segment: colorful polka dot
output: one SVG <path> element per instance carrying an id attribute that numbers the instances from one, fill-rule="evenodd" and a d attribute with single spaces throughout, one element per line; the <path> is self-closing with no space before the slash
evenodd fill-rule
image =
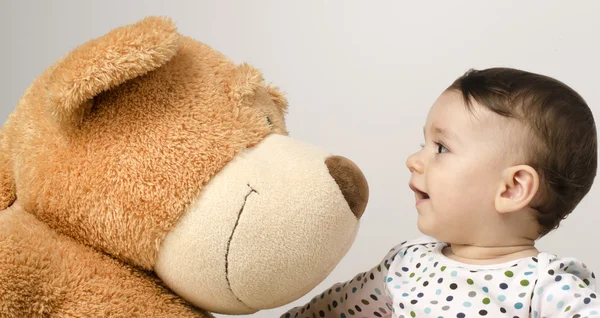
<path id="1" fill-rule="evenodd" d="M 519 302 L 515 303 L 514 307 L 517 309 L 519 309 L 523 308 L 523 304 Z"/>
<path id="2" fill-rule="evenodd" d="M 591 311 L 577 311 L 580 315 L 575 315 L 574 308 L 597 303 L 597 295 L 591 292 L 588 286 L 595 283 L 593 274 L 579 263 L 570 259 L 560 262 L 550 260 L 547 264 L 546 259 L 528 258 L 512 263 L 504 268 L 464 266 L 439 258 L 439 253 L 445 245 L 425 244 L 400 249 L 396 252 L 390 253 L 391 257 L 369 271 L 358 275 L 349 281 L 331 288 L 313 298 L 310 303 L 294 312 L 290 312 L 281 317 L 290 318 L 333 317 L 350 318 L 367 316 L 384 318 L 394 312 L 394 317 L 406 318 L 411 317 L 436 317 L 440 318 L 467 317 L 528 317 L 541 318 L 540 307 L 548 317 L 556 316 L 573 311 L 568 317 L 582 317 L 597 314 Z M 537 270 L 538 266 L 547 266 L 542 271 Z"/>

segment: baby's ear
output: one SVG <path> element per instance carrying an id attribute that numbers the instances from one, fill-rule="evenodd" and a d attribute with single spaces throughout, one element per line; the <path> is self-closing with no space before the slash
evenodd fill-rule
<path id="1" fill-rule="evenodd" d="M 521 165 L 508 168 L 503 173 L 502 179 L 495 200 L 495 206 L 497 211 L 501 213 L 507 213 L 519 211 L 524 208 L 532 204 L 539 190 L 540 179 L 538 174 L 535 169 L 527 165 Z"/>
<path id="2" fill-rule="evenodd" d="M 8 142 L 7 138 L 2 130 L 0 130 L 0 210 L 4 210 L 13 204 L 16 199 L 16 188 L 13 169 L 12 164 L 10 158 L 10 153 L 8 147 Z"/>
<path id="3" fill-rule="evenodd" d="M 153 70 L 163 65 L 176 55 L 179 47 L 180 37 L 174 25 L 169 18 L 153 17 L 148 17 L 136 23 L 114 29 L 105 35 L 87 42 L 76 48 L 59 61 L 50 74 L 47 81 L 48 99 L 48 110 L 55 121 L 63 128 L 68 130 L 79 126 L 90 111 L 92 106 L 92 98 L 100 93 Z"/>

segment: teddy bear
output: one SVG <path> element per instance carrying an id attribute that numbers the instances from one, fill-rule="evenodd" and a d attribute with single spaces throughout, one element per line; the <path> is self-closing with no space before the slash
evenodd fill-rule
<path id="1" fill-rule="evenodd" d="M 247 63 L 237 64 L 207 45 L 179 33 L 171 18 L 152 16 L 112 30 L 77 47 L 46 69 L 26 90 L 0 131 L 0 211 L 0 265 L 0 317 L 212 317 L 212 313 L 248 314 L 285 305 L 305 295 L 330 274 L 352 245 L 368 201 L 368 182 L 359 167 L 350 160 L 290 137 L 284 121 L 288 111 L 287 98 L 277 87 L 266 83 L 261 72 Z"/>

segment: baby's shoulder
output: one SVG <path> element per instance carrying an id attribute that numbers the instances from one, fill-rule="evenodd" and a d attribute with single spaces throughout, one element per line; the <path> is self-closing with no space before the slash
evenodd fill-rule
<path id="1" fill-rule="evenodd" d="M 595 287 L 595 274 L 593 270 L 585 264 L 583 260 L 573 257 L 561 257 L 547 252 L 543 252 L 538 255 L 538 270 L 539 280 L 558 283 L 559 282 L 566 278 L 571 277 L 571 279 L 580 281 L 587 286 Z"/>
<path id="2" fill-rule="evenodd" d="M 539 264 L 539 276 L 536 282 L 535 292 L 532 295 L 532 303 L 534 314 L 538 313 L 543 317 L 564 317 L 568 314 L 569 317 L 597 316 L 600 311 L 600 300 L 596 294 L 597 287 L 594 273 L 582 260 L 572 257 L 559 257 L 555 255 L 546 253 L 540 253 L 538 260 Z"/>

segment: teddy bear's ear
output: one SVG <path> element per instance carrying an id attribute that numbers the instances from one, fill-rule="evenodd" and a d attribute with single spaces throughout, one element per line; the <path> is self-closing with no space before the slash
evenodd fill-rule
<path id="1" fill-rule="evenodd" d="M 155 69 L 163 65 L 176 55 L 179 47 L 180 37 L 173 22 L 169 18 L 157 17 L 148 17 L 136 23 L 114 29 L 103 36 L 92 40 L 81 45 L 68 54 L 58 62 L 48 77 L 47 84 L 48 101 L 50 114 L 59 124 L 63 128 L 69 129 L 79 126 L 90 109 L 92 104 L 91 99 L 98 94 Z"/>
<path id="2" fill-rule="evenodd" d="M 288 102 L 283 93 L 276 86 L 268 85 L 265 86 L 265 82 L 262 73 L 248 63 L 243 63 L 235 69 L 229 82 L 230 92 L 230 97 L 240 105 L 246 105 L 252 102 L 258 88 L 261 87 L 265 89 L 270 95 L 272 100 L 283 116 L 287 113 L 288 106 Z"/>
<path id="3" fill-rule="evenodd" d="M 7 148 L 7 141 L 5 135 L 1 129 L 0 132 L 0 210 L 4 210 L 13 204 L 16 199 L 16 189 L 13 171 L 9 157 L 9 152 Z"/>
<path id="4" fill-rule="evenodd" d="M 256 69 L 247 63 L 244 63 L 235 68 L 228 83 L 229 87 L 229 97 L 239 106 L 243 105 L 248 106 L 251 104 L 257 89 L 265 84 L 262 74 Z"/>
<path id="5" fill-rule="evenodd" d="M 288 111 L 288 103 L 287 99 L 284 94 L 280 91 L 278 87 L 270 85 L 268 85 L 267 88 L 267 92 L 270 94 L 273 101 L 281 113 L 281 115 L 286 115 Z"/>

